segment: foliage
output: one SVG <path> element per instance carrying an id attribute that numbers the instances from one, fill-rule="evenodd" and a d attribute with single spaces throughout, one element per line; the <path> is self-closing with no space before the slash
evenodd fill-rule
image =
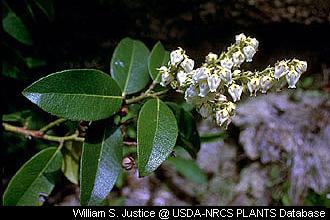
<path id="1" fill-rule="evenodd" d="M 41 205 L 40 195 L 47 197 L 51 192 L 56 181 L 56 174 L 62 171 L 71 182 L 78 183 L 78 161 L 80 156 L 80 196 L 82 205 L 99 205 L 106 204 L 106 199 L 122 172 L 122 165 L 126 169 L 135 166 L 135 160 L 127 156 L 136 157 L 138 173 L 140 177 L 149 175 L 171 156 L 175 146 L 183 146 L 194 159 L 200 147 L 200 141 L 194 118 L 186 105 L 161 101 L 162 96 L 172 91 L 158 86 L 159 82 L 163 87 L 170 84 L 180 94 L 182 88 L 180 85 L 199 90 L 194 96 L 186 93 L 185 98 L 202 99 L 208 96 L 212 97 L 211 102 L 217 107 L 216 120 L 219 125 L 229 121 L 234 112 L 234 106 L 221 98 L 224 87 L 235 101 L 239 100 L 242 91 L 238 92 L 236 87 L 230 91 L 235 80 L 232 75 L 229 55 L 238 56 L 236 66 L 240 66 L 244 60 L 250 61 L 257 48 L 255 38 L 246 38 L 250 42 L 237 43 L 222 55 L 208 54 L 206 69 L 222 68 L 220 72 L 207 74 L 199 69 L 193 70 L 194 62 L 180 49 L 169 53 L 159 41 L 151 51 L 140 41 L 125 37 L 115 48 L 111 61 L 111 74 L 93 69 L 74 69 L 53 73 L 33 83 L 23 91 L 23 95 L 33 103 L 50 114 L 60 118 L 37 130 L 31 130 L 24 126 L 20 127 L 5 123 L 3 125 L 6 131 L 18 133 L 31 137 L 59 143 L 58 148 L 46 148 L 24 164 L 9 184 L 4 195 L 4 205 Z M 266 75 L 261 72 L 252 74 L 245 72 L 240 73 L 233 69 L 236 78 L 249 78 L 243 81 L 252 94 L 256 94 L 257 90 L 266 91 L 270 86 L 270 82 L 264 82 L 264 87 L 259 85 L 265 76 L 273 77 L 271 82 L 285 75 L 291 88 L 307 68 L 307 63 L 299 60 L 280 61 L 274 68 L 269 68 Z M 168 161 L 179 173 L 194 182 L 202 184 L 207 181 L 206 175 L 189 159 L 172 158 Z M 80 124 L 61 136 L 56 136 L 51 132 L 57 125 L 67 122 L 67 119 Z M 83 142 L 81 154 L 75 150 L 77 142 Z M 135 150 L 126 150 L 126 146 L 136 146 Z M 87 134 L 81 131 L 81 127 L 87 127 Z M 219 87 L 220 80 L 226 82 Z M 164 65 L 169 65 L 169 73 Z M 243 52 L 236 51 L 239 46 Z M 182 80 L 183 73 L 188 75 Z M 294 73 L 294 79 L 289 77 Z M 24 187 L 19 184 L 25 182 Z"/>

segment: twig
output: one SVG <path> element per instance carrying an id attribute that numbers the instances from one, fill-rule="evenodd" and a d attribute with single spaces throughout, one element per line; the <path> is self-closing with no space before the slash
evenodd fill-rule
<path id="1" fill-rule="evenodd" d="M 39 130 L 41 133 L 44 133 L 50 129 L 66 121 L 68 119 L 59 118 L 61 119 L 58 119 L 50 123 L 43 127 Z"/>
<path id="2" fill-rule="evenodd" d="M 57 142 L 61 143 L 67 141 L 71 141 L 84 142 L 84 138 L 80 137 L 77 136 L 80 134 L 76 133 L 68 136 L 56 136 L 43 134 L 40 130 L 29 130 L 23 127 L 19 127 L 11 125 L 6 123 L 2 123 L 3 126 L 5 131 L 7 131 L 21 134 L 32 137 L 45 140 Z"/>
<path id="3" fill-rule="evenodd" d="M 143 93 L 139 96 L 131 98 L 126 100 L 126 104 L 130 104 L 138 102 L 147 98 L 152 97 L 156 98 L 161 95 L 165 94 L 168 90 L 163 90 L 163 91 L 152 93 Z"/>

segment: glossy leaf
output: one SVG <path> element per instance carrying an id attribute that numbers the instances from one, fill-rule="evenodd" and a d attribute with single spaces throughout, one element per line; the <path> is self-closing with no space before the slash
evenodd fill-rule
<path id="1" fill-rule="evenodd" d="M 166 104 L 170 107 L 174 114 L 178 122 L 179 129 L 179 133 L 177 141 L 177 145 L 181 146 L 194 158 L 196 158 L 198 153 L 200 149 L 201 143 L 195 120 L 192 114 L 184 109 L 183 107 L 175 103 L 171 102 L 166 102 Z"/>
<path id="2" fill-rule="evenodd" d="M 92 136 L 90 132 L 89 134 L 91 138 L 87 137 L 85 144 L 84 142 L 81 163 L 81 172 L 80 185 L 81 189 L 80 196 L 82 205 L 101 205 L 113 187 L 116 182 L 117 178 L 121 171 L 122 152 L 123 144 L 122 134 L 121 133 L 120 128 L 115 129 L 107 127 L 106 129 L 103 124 L 89 128 L 96 132 Z"/>
<path id="3" fill-rule="evenodd" d="M 140 176 L 145 176 L 149 174 L 159 167 L 164 160 L 166 160 L 172 151 L 175 145 L 178 133 L 178 129 L 177 124 L 175 117 L 172 112 L 165 103 L 158 99 L 153 99 L 146 102 L 142 108 L 139 115 L 138 120 L 137 128 L 138 158 L 138 168 Z"/>
<path id="4" fill-rule="evenodd" d="M 98 70 L 88 69 L 77 69 L 75 70 L 67 70 L 49 75 L 35 82 L 23 91 L 24 96 L 44 110 L 54 115 L 74 120 L 83 120 L 90 121 L 97 120 L 109 117 L 119 109 L 121 105 L 122 99 L 120 90 L 115 81 L 108 75 Z"/>
<path id="5" fill-rule="evenodd" d="M 29 32 L 27 28 L 23 22 L 14 12 L 11 11 L 10 10 L 2 21 L 4 31 L 6 32 L 20 42 L 27 45 L 32 45 L 33 42 Z"/>
<path id="6" fill-rule="evenodd" d="M 118 84 L 122 91 L 124 95 L 128 94 L 132 94 L 140 91 L 149 83 L 148 64 L 149 50 L 141 41 L 130 39 L 132 38 L 123 38 L 117 46 L 113 54 L 111 62 L 111 74 L 113 78 Z"/>
<path id="7" fill-rule="evenodd" d="M 160 82 L 159 72 L 157 69 L 164 65 L 168 65 L 167 64 L 169 60 L 169 52 L 165 50 L 164 46 L 160 43 L 162 42 L 157 42 L 153 48 L 151 52 L 149 57 L 148 64 L 149 73 L 152 79 L 158 83 Z"/>
<path id="8" fill-rule="evenodd" d="M 32 205 L 41 205 L 43 199 L 49 195 L 54 188 L 57 175 L 61 167 L 62 163 L 62 156 L 60 152 L 55 147 L 51 147 L 41 151 L 24 164 L 16 174 L 11 180 L 5 192 L 3 197 L 3 201 L 4 205 L 12 206 L 17 205 L 17 206 Z"/>
<path id="9" fill-rule="evenodd" d="M 168 159 L 168 163 L 174 167 L 178 172 L 188 180 L 195 183 L 200 184 L 207 183 L 207 176 L 204 171 L 199 168 L 199 167 L 195 162 L 195 161 L 178 157 L 173 158 L 173 157 Z"/>

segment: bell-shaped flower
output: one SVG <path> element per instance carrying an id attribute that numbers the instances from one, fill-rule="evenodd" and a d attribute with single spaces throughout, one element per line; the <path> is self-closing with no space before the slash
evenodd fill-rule
<path id="1" fill-rule="evenodd" d="M 260 82 L 259 84 L 260 80 L 257 78 L 255 77 L 251 79 L 250 80 L 247 84 L 248 89 L 250 92 L 251 97 L 252 95 L 256 96 L 256 94 L 260 87 Z"/>
<path id="2" fill-rule="evenodd" d="M 206 57 L 205 59 L 206 63 L 210 64 L 213 63 L 218 59 L 218 55 L 210 52 Z"/>
<path id="3" fill-rule="evenodd" d="M 186 89 L 185 94 L 185 96 L 184 97 L 187 102 L 193 102 L 193 101 L 198 95 L 197 89 L 192 85 L 191 85 Z"/>
<path id="4" fill-rule="evenodd" d="M 241 34 L 235 36 L 235 37 L 236 44 L 240 44 L 239 43 L 246 40 L 246 38 L 245 34 L 241 33 Z"/>
<path id="5" fill-rule="evenodd" d="M 289 72 L 289 68 L 287 64 L 287 61 L 280 61 L 275 64 L 274 77 L 276 79 L 278 79 L 285 75 Z"/>
<path id="6" fill-rule="evenodd" d="M 233 84 L 228 88 L 228 92 L 231 96 L 234 102 L 239 101 L 243 90 L 243 87 L 239 85 L 235 84 Z"/>
<path id="7" fill-rule="evenodd" d="M 221 126 L 227 121 L 230 119 L 230 115 L 228 111 L 226 109 L 223 109 L 216 111 L 216 117 L 215 115 L 216 123 L 220 126 Z"/>
<path id="8" fill-rule="evenodd" d="M 221 66 L 226 69 L 231 70 L 234 64 L 231 58 L 226 57 L 221 60 L 220 61 Z"/>
<path id="9" fill-rule="evenodd" d="M 257 41 L 256 38 L 249 38 L 249 45 L 251 45 L 256 51 L 259 45 L 258 39 Z"/>
<path id="10" fill-rule="evenodd" d="M 221 79 L 217 74 L 213 74 L 207 78 L 207 82 L 210 90 L 210 92 L 215 92 L 219 86 L 221 81 Z"/>
<path id="11" fill-rule="evenodd" d="M 256 49 L 252 46 L 248 45 L 250 46 L 247 46 L 243 48 L 243 52 L 245 56 L 246 60 L 246 62 L 251 62 L 254 55 L 255 55 L 256 51 Z"/>
<path id="12" fill-rule="evenodd" d="M 307 63 L 308 62 L 304 61 L 297 60 L 297 63 L 294 65 L 296 65 L 295 70 L 300 74 L 304 73 L 305 71 L 306 73 L 307 67 Z"/>
<path id="13" fill-rule="evenodd" d="M 175 65 L 179 64 L 182 60 L 183 62 L 184 56 L 185 58 L 185 53 L 183 49 L 179 47 L 177 50 L 171 52 L 170 55 L 170 61 L 171 65 L 177 66 Z"/>
<path id="14" fill-rule="evenodd" d="M 206 97 L 209 91 L 209 89 L 207 81 L 206 80 L 204 81 L 199 82 L 199 92 L 198 96 L 202 97 Z"/>
<path id="15" fill-rule="evenodd" d="M 260 89 L 262 93 L 266 93 L 268 89 L 272 86 L 271 85 L 273 79 L 269 76 L 262 76 L 260 79 Z"/>
<path id="16" fill-rule="evenodd" d="M 232 54 L 234 55 L 232 55 L 234 66 L 239 66 L 245 61 L 245 57 L 243 53 L 239 50 L 240 51 L 238 51 Z"/>
<path id="17" fill-rule="evenodd" d="M 220 77 L 225 83 L 230 84 L 232 83 L 232 72 L 228 69 L 224 68 L 220 68 L 218 71 L 218 73 Z"/>
<path id="18" fill-rule="evenodd" d="M 214 99 L 214 101 L 216 101 L 218 103 L 222 103 L 227 101 L 227 97 L 224 95 L 219 93 L 217 94 L 216 95 Z"/>
<path id="19" fill-rule="evenodd" d="M 158 69 L 161 76 L 161 80 L 160 85 L 164 86 L 164 87 L 170 83 L 174 80 L 174 77 L 170 74 L 169 70 L 166 66 L 162 66 Z"/>
<path id="20" fill-rule="evenodd" d="M 187 58 L 185 59 L 180 63 L 182 64 L 180 64 L 184 71 L 188 73 L 192 71 L 194 67 L 194 60 Z"/>
<path id="21" fill-rule="evenodd" d="M 294 70 L 290 70 L 286 76 L 286 79 L 288 83 L 288 88 L 296 88 L 296 84 L 298 81 L 301 75 L 302 74 L 300 74 Z"/>
<path id="22" fill-rule="evenodd" d="M 194 84 L 195 82 L 195 84 L 201 81 L 203 81 L 207 79 L 209 75 L 210 71 L 207 67 L 201 67 L 197 69 L 192 72 L 192 79 Z"/>
<path id="23" fill-rule="evenodd" d="M 177 80 L 179 84 L 179 86 L 183 86 L 185 84 L 188 77 L 187 78 L 187 73 L 183 71 L 179 71 L 177 74 Z"/>

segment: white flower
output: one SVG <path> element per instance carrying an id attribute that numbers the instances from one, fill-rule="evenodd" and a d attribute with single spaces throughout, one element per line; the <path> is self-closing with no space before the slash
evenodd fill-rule
<path id="1" fill-rule="evenodd" d="M 220 60 L 220 63 L 222 67 L 227 69 L 230 70 L 232 69 L 234 63 L 233 62 L 231 58 L 225 57 L 224 59 Z"/>
<path id="2" fill-rule="evenodd" d="M 234 70 L 232 74 L 233 77 L 236 76 L 240 75 L 241 71 L 242 70 Z"/>
<path id="3" fill-rule="evenodd" d="M 279 61 L 281 62 L 277 62 L 275 65 L 274 78 L 277 79 L 278 79 L 285 75 L 289 72 L 289 68 L 286 61 Z"/>
<path id="4" fill-rule="evenodd" d="M 209 64 L 214 62 L 218 59 L 218 55 L 210 52 L 206 57 L 206 63 L 210 63 Z"/>
<path id="5" fill-rule="evenodd" d="M 233 60 L 234 66 L 239 66 L 245 61 L 245 57 L 244 54 L 240 51 L 236 51 L 238 52 L 233 53 L 232 58 L 233 56 Z"/>
<path id="6" fill-rule="evenodd" d="M 296 88 L 296 84 L 298 81 L 301 75 L 302 74 L 300 74 L 297 72 L 293 70 L 290 70 L 286 76 L 286 79 L 288 83 L 288 88 Z"/>
<path id="7" fill-rule="evenodd" d="M 200 91 L 198 95 L 198 96 L 203 97 L 205 97 L 209 91 L 209 89 L 207 81 L 206 80 L 199 83 L 199 91 Z"/>
<path id="8" fill-rule="evenodd" d="M 247 46 L 243 48 L 243 52 L 246 58 L 246 62 L 251 62 L 254 55 L 255 55 L 256 51 L 254 47 L 250 46 Z"/>
<path id="9" fill-rule="evenodd" d="M 295 63 L 296 68 L 295 68 L 298 73 L 301 74 L 305 72 L 306 72 L 307 68 L 307 62 L 305 61 L 301 61 L 299 60 L 293 59 L 296 60 L 296 65 Z"/>
<path id="10" fill-rule="evenodd" d="M 180 64 L 182 68 L 183 68 L 186 73 L 187 71 L 187 73 L 192 71 L 194 67 L 194 60 L 187 58 L 183 60 L 181 64 Z"/>
<path id="11" fill-rule="evenodd" d="M 233 84 L 228 88 L 228 92 L 231 96 L 234 102 L 238 101 L 238 99 L 239 101 L 243 90 L 243 87 L 239 85 L 235 84 Z"/>
<path id="12" fill-rule="evenodd" d="M 205 103 L 200 107 L 199 111 L 200 115 L 204 118 L 208 118 L 211 114 L 212 113 L 212 109 L 210 105 L 206 103 Z"/>
<path id="13" fill-rule="evenodd" d="M 246 40 L 246 38 L 245 34 L 241 33 L 241 34 L 235 36 L 235 37 L 236 44 L 240 44 L 239 43 Z"/>
<path id="14" fill-rule="evenodd" d="M 263 76 L 262 78 L 261 76 L 260 83 L 260 88 L 262 93 L 266 93 L 267 91 L 271 86 L 272 78 L 269 76 Z"/>
<path id="15" fill-rule="evenodd" d="M 159 72 L 161 75 L 161 80 L 160 85 L 165 86 L 169 84 L 173 79 L 174 81 L 174 77 L 169 73 L 169 69 L 165 66 L 160 66 L 162 67 L 158 68 Z"/>
<path id="16" fill-rule="evenodd" d="M 255 77 L 251 79 L 247 84 L 248 89 L 250 92 L 251 97 L 252 95 L 256 96 L 256 94 L 259 89 L 259 81 L 261 81 L 257 78 Z"/>
<path id="17" fill-rule="evenodd" d="M 175 66 L 179 63 L 184 59 L 184 51 L 183 49 L 179 47 L 180 48 L 176 50 L 171 52 L 170 55 L 170 63 Z"/>
<path id="18" fill-rule="evenodd" d="M 183 86 L 185 83 L 187 79 L 187 73 L 183 71 L 179 71 L 177 74 L 177 79 L 179 83 L 180 86 Z"/>
<path id="19" fill-rule="evenodd" d="M 258 39 L 257 41 L 256 38 L 250 38 L 249 44 L 250 44 L 256 51 L 259 45 Z"/>
<path id="20" fill-rule="evenodd" d="M 226 82 L 224 83 L 231 84 L 232 82 L 232 74 L 230 70 L 224 68 L 220 68 L 219 73 L 220 78 L 224 81 Z"/>
<path id="21" fill-rule="evenodd" d="M 197 91 L 193 85 L 191 85 L 186 89 L 185 94 L 185 98 L 187 102 L 193 102 L 194 98 L 196 98 L 198 95 Z"/>
<path id="22" fill-rule="evenodd" d="M 192 78 L 194 83 L 199 83 L 197 82 L 205 80 L 207 79 L 210 72 L 210 70 L 209 69 L 205 67 L 202 67 L 197 69 L 192 72 Z"/>
<path id="23" fill-rule="evenodd" d="M 207 78 L 208 85 L 211 92 L 215 92 L 219 86 L 221 81 L 220 77 L 216 74 L 213 74 Z"/>
<path id="24" fill-rule="evenodd" d="M 216 111 L 216 123 L 220 126 L 222 126 L 225 122 L 229 120 L 230 116 L 228 111 L 225 109 L 220 110 Z"/>

